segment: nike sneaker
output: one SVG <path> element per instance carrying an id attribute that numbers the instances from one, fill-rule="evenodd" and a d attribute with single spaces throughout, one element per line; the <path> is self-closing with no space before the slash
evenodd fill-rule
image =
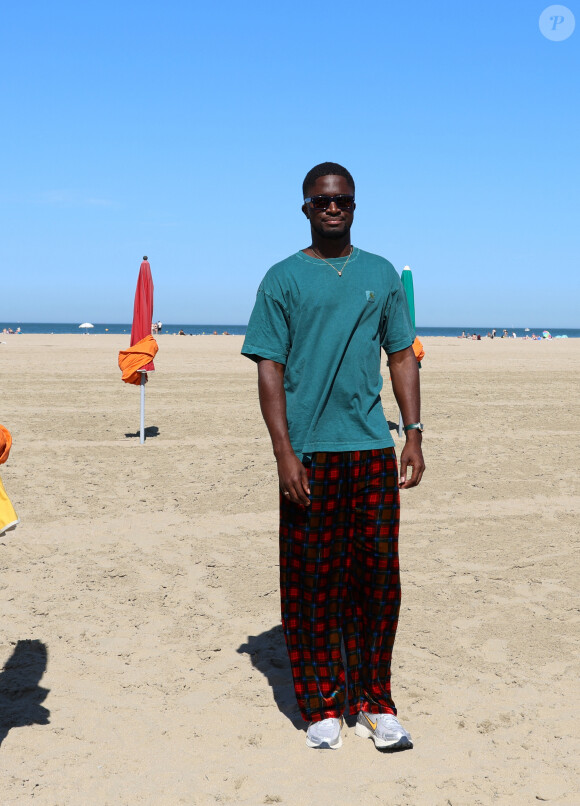
<path id="1" fill-rule="evenodd" d="M 306 743 L 308 747 L 320 749 L 337 749 L 342 746 L 341 729 L 343 722 L 342 718 L 328 718 L 315 722 L 311 722 L 307 730 Z"/>
<path id="2" fill-rule="evenodd" d="M 362 711 L 358 715 L 354 734 L 363 738 L 372 738 L 377 749 L 382 752 L 393 752 L 414 748 L 410 735 L 402 726 L 396 717 L 392 714 L 373 714 Z"/>

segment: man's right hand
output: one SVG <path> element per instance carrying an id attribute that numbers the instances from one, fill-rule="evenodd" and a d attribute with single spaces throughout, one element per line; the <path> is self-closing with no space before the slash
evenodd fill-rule
<path id="1" fill-rule="evenodd" d="M 293 451 L 289 436 L 286 415 L 286 398 L 284 386 L 285 365 L 266 359 L 260 359 L 258 363 L 258 384 L 261 409 L 272 440 L 272 444 L 278 467 L 280 490 L 286 499 L 299 506 L 306 507 L 310 504 L 309 495 L 310 491 L 306 469 Z"/>
<path id="2" fill-rule="evenodd" d="M 293 503 L 303 507 L 310 506 L 310 501 L 309 496 L 310 490 L 307 471 L 303 464 L 293 452 L 286 452 L 281 455 L 276 457 L 277 461 L 280 489 L 285 498 Z"/>

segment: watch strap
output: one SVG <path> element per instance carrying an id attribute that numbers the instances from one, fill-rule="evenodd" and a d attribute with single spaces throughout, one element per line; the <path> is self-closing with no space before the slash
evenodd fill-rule
<path id="1" fill-rule="evenodd" d="M 418 430 L 422 432 L 423 432 L 424 428 L 423 424 L 419 422 L 420 423 L 412 423 L 407 425 L 402 429 L 406 432 L 405 433 L 411 430 Z"/>

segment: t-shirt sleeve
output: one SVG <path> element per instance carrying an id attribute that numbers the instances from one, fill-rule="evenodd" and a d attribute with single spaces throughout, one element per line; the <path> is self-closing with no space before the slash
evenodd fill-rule
<path id="1" fill-rule="evenodd" d="M 409 309 L 405 292 L 401 282 L 398 276 L 393 284 L 386 303 L 381 324 L 381 345 L 385 350 L 387 354 L 397 352 L 406 348 L 413 344 L 415 337 L 414 329 L 410 318 Z"/>
<path id="2" fill-rule="evenodd" d="M 258 290 L 255 304 L 249 322 L 241 352 L 251 360 L 268 359 L 285 365 L 290 349 L 290 343 L 288 313 L 284 305 L 268 293 L 261 286 Z"/>

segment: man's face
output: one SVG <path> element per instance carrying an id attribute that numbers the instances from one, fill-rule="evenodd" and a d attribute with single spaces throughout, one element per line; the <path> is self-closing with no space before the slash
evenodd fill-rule
<path id="1" fill-rule="evenodd" d="M 321 237 L 331 239 L 341 238 L 347 235 L 352 225 L 355 205 L 348 211 L 339 209 L 334 201 L 326 210 L 314 210 L 307 202 L 303 205 L 302 210 L 310 222 L 313 230 Z M 317 179 L 307 192 L 308 197 L 320 195 L 334 196 L 339 195 L 353 195 L 353 190 L 346 178 L 338 175 L 327 175 Z"/>

